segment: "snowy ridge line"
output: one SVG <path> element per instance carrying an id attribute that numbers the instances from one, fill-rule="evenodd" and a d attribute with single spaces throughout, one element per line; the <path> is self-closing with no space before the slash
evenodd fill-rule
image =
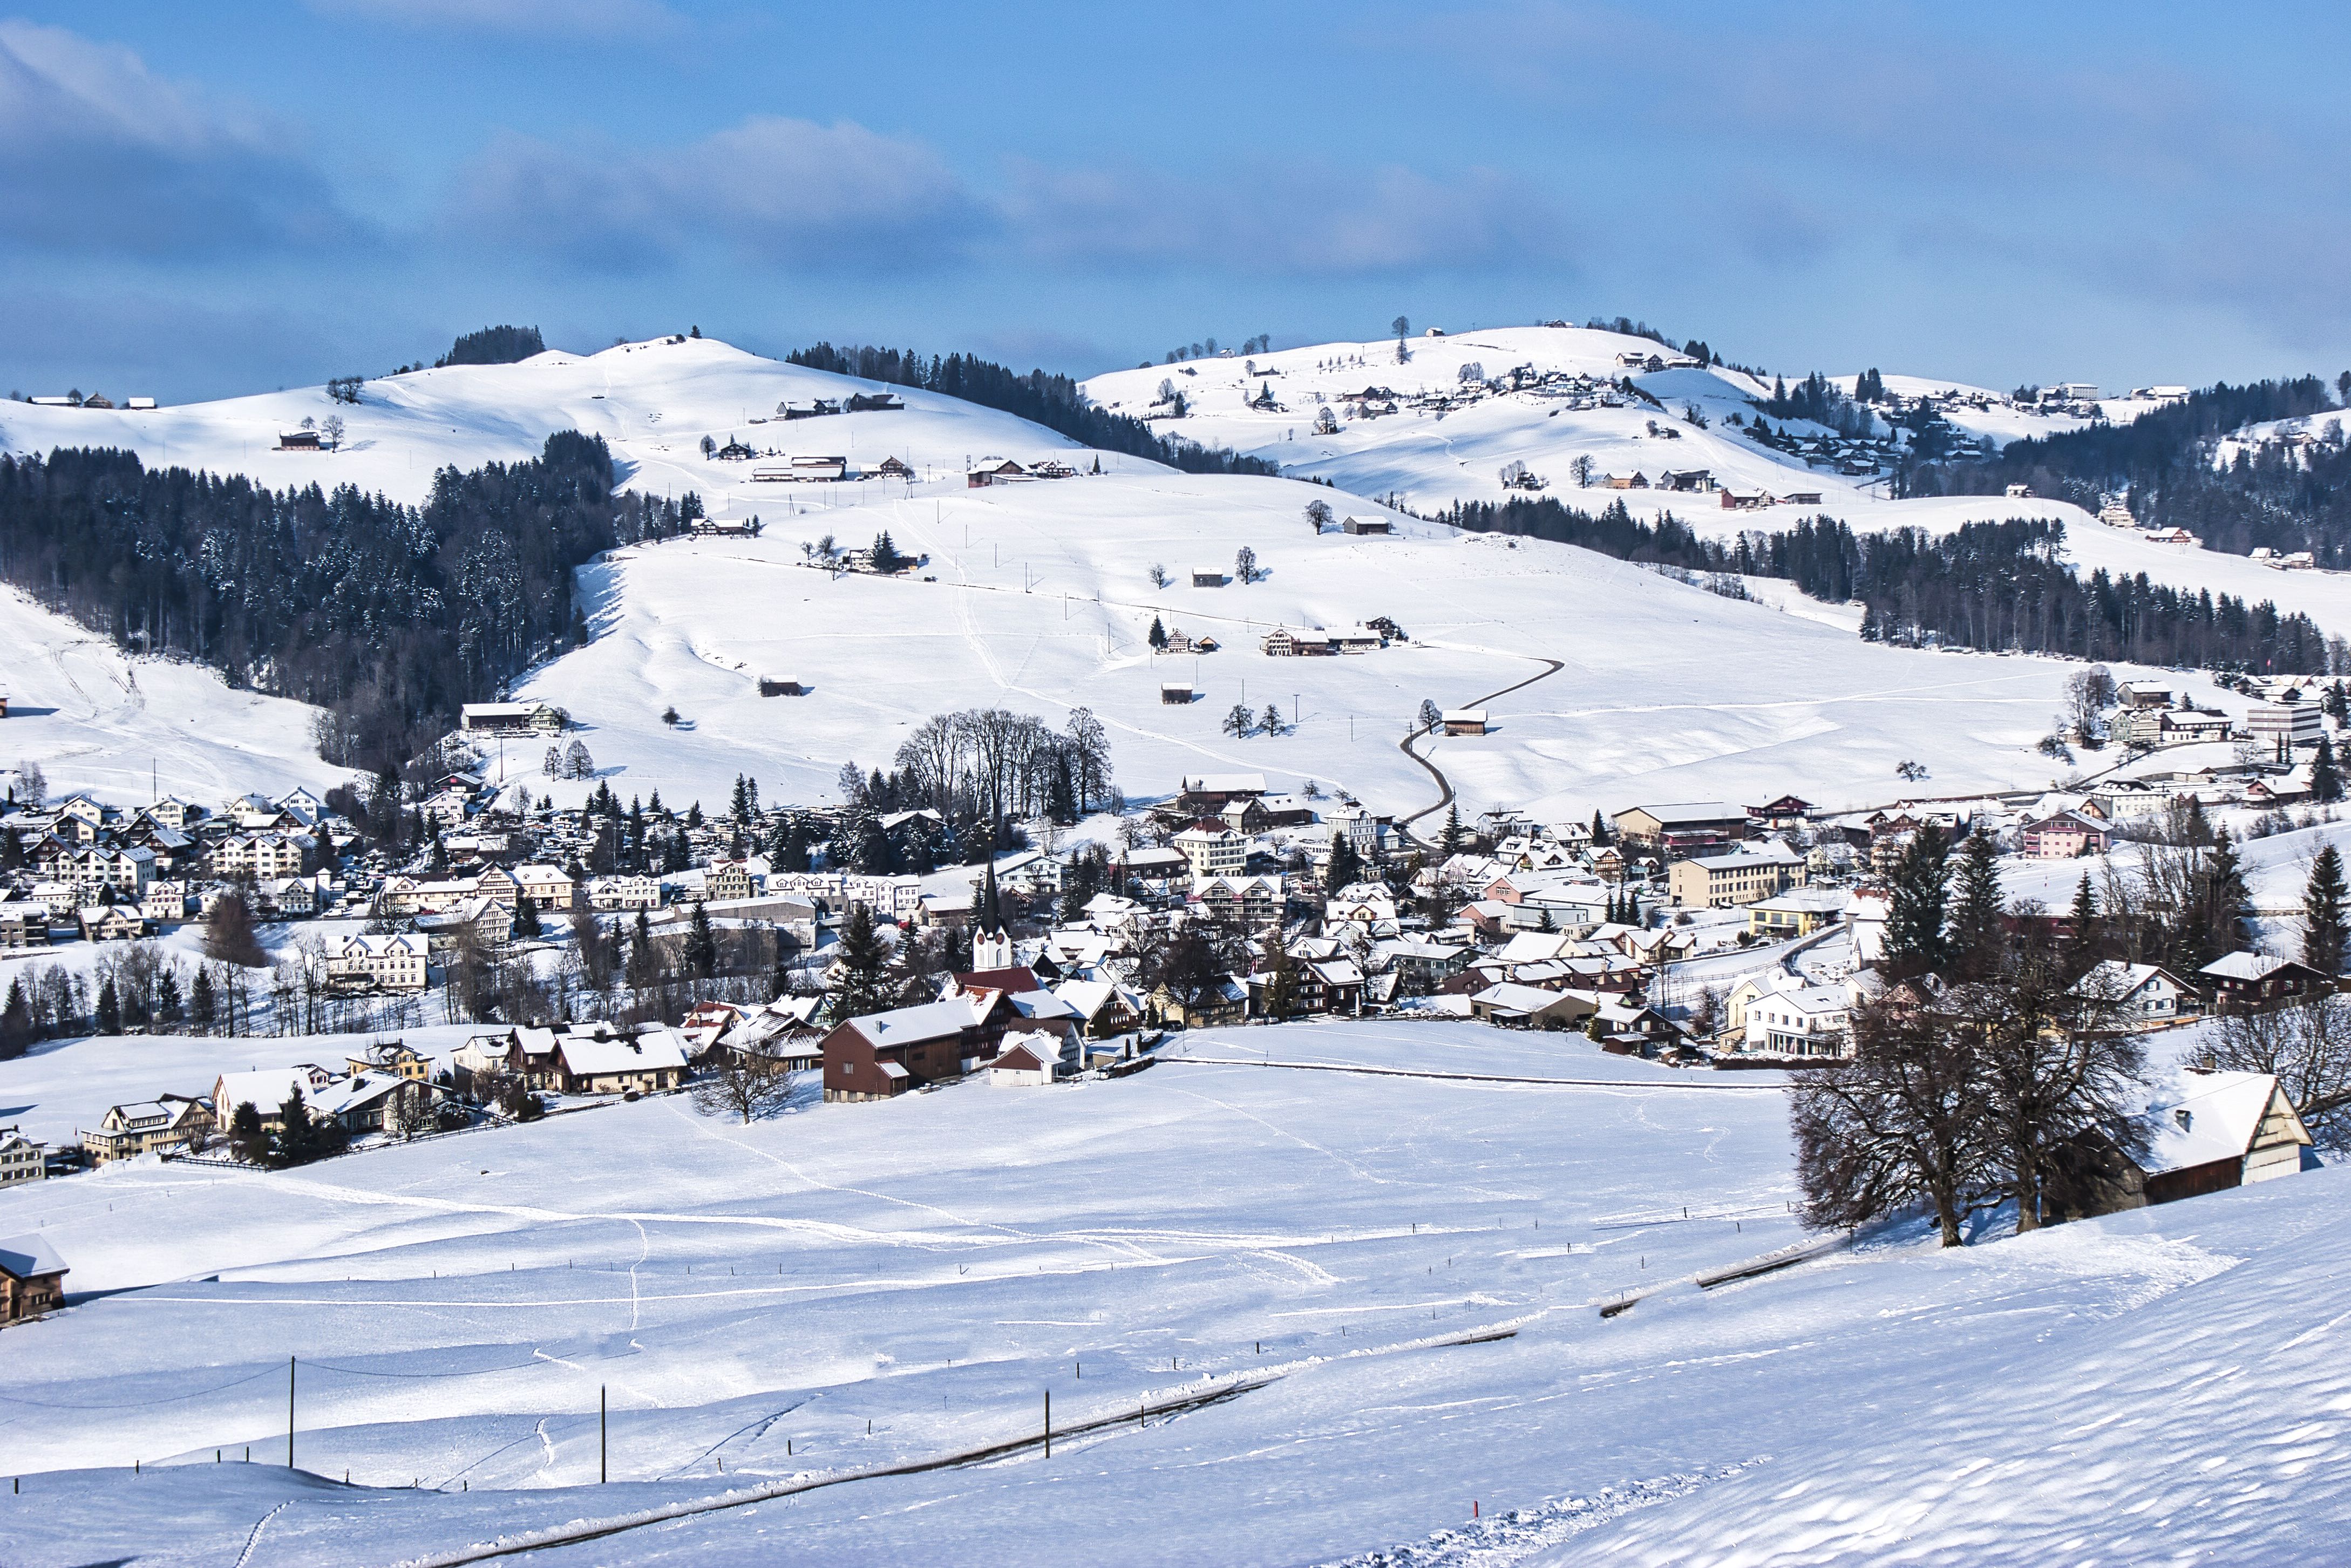
<path id="1" fill-rule="evenodd" d="M 945 1455 L 777 1482 L 625 1513 L 606 1520 L 577 1521 L 498 1542 L 398 1561 L 392 1568 L 449 1568 L 588 1542 L 671 1521 L 707 1514 L 849 1483 L 985 1463 L 1043 1446 L 1050 1435 L 1040 1432 Z M 1050 1436 L 1067 1438 L 1115 1428 L 1155 1416 L 1179 1415 L 1221 1404 L 1325 1363 L 1424 1350 L 1493 1343 L 1516 1337 L 1521 1327 L 1548 1314 L 1547 1309 L 1473 1330 L 1311 1358 L 1265 1371 L 1236 1375 L 1231 1382 L 1179 1399 L 1097 1416 L 1056 1428 Z"/>
<path id="2" fill-rule="evenodd" d="M 1157 1060 L 1171 1064 L 1248 1066 L 1451 1081 L 1633 1090 L 1657 1088 L 1750 1092 L 1776 1092 L 1785 1091 L 1786 1084 L 1717 1082 L 1693 1079 L 1655 1081 L 1562 1079 L 1380 1067 L 1353 1064 L 1264 1060 L 1226 1059 L 1163 1055 Z"/>
<path id="3" fill-rule="evenodd" d="M 1701 1290 L 1708 1290 L 1775 1272 L 1853 1246 L 1854 1235 L 1849 1231 L 1823 1239 L 1796 1242 L 1725 1268 L 1660 1281 L 1646 1290 L 1599 1305 L 1600 1316 L 1607 1319 L 1629 1311 L 1642 1300 L 1678 1284 L 1693 1284 Z"/>

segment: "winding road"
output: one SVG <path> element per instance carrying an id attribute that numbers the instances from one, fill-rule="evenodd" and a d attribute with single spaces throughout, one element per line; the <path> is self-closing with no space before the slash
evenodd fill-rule
<path id="1" fill-rule="evenodd" d="M 1399 744 L 1399 750 L 1430 774 L 1439 788 L 1439 798 L 1430 806 L 1398 821 L 1397 827 L 1427 848 L 1427 841 L 1410 830 L 1412 824 L 1453 804 L 1456 792 L 1442 770 L 1412 749 L 1414 742 L 1427 736 L 1435 727 L 1424 726 L 1412 731 Z M 1564 667 L 1563 661 L 1535 655 L 1521 655 L 1539 659 L 1547 667 L 1531 676 L 1477 698 L 1465 706 L 1480 706 L 1549 677 Z"/>

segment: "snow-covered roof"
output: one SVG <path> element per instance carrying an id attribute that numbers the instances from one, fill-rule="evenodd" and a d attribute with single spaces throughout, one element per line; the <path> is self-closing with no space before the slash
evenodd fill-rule
<path id="1" fill-rule="evenodd" d="M 2175 1170 L 2246 1155 L 2278 1090 L 2273 1075 L 2243 1071 L 2183 1071 L 2179 1091 L 2150 1108 L 2145 1117 L 2149 1144 L 2140 1167 L 2151 1173 Z"/>
<path id="2" fill-rule="evenodd" d="M 0 1240 L 0 1271 L 21 1280 L 42 1274 L 68 1272 L 68 1267 L 45 1237 L 35 1235 L 22 1235 Z"/>
<path id="3" fill-rule="evenodd" d="M 893 1047 L 956 1034 L 977 1021 L 972 998 L 959 997 L 851 1019 L 847 1024 L 877 1048 Z"/>
<path id="4" fill-rule="evenodd" d="M 2289 961 L 2275 956 L 2241 949 L 2205 965 L 2199 972 L 2221 979 L 2258 981 L 2285 965 Z"/>
<path id="5" fill-rule="evenodd" d="M 671 1069 L 684 1069 L 687 1051 L 679 1038 L 667 1026 L 656 1026 L 631 1038 L 566 1034 L 558 1039 L 557 1049 L 567 1070 L 573 1077 Z"/>

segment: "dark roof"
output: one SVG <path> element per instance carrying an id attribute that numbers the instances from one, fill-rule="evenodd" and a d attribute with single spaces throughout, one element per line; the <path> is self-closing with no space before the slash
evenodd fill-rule
<path id="1" fill-rule="evenodd" d="M 987 989 L 1013 994 L 1042 990 L 1042 982 L 1030 967 L 1018 967 L 956 973 L 953 977 L 956 987 L 962 991 Z"/>

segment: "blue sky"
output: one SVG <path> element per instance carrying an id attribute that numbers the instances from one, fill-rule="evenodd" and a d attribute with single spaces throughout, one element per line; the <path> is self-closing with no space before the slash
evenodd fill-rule
<path id="1" fill-rule="evenodd" d="M 689 0 L 282 0 L 273 5 L 83 3 L 0 9 L 0 387 L 197 397 L 392 369 L 491 321 L 537 322 L 552 342 L 582 349 L 691 326 L 767 352 L 824 338 L 985 354 L 1083 375 L 1211 337 L 1286 344 L 1376 335 L 1395 313 L 1450 327 L 1625 313 L 1776 371 L 1884 368 L 2008 386 L 2025 381 L 2205 382 L 2351 366 L 2351 315 L 2336 277 L 2351 234 L 2351 169 L 2338 87 L 2351 17 L 2340 8 L 2122 5 L 1187 5 L 1183 6 L 695 4 Z"/>

